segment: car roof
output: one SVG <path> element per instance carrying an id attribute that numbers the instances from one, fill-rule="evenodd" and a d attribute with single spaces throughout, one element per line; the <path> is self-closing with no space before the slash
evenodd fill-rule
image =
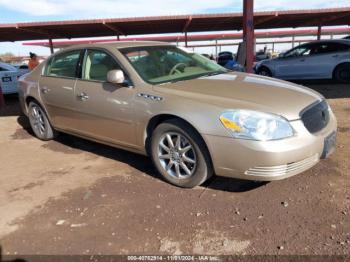
<path id="1" fill-rule="evenodd" d="M 83 44 L 70 46 L 66 48 L 62 49 L 63 50 L 75 49 L 88 48 L 95 48 L 93 47 L 102 48 L 118 48 L 116 49 L 128 48 L 146 46 L 163 46 L 161 45 L 174 46 L 171 44 L 166 42 L 146 41 L 115 41 L 117 42 L 107 43 L 101 43 Z"/>
<path id="2" fill-rule="evenodd" d="M 321 40 L 311 41 L 307 43 L 303 44 L 303 45 L 312 44 L 320 43 L 318 44 L 327 43 L 333 42 L 334 43 L 339 43 L 343 44 L 350 45 L 350 41 L 346 39 L 330 39 L 326 40 Z"/>

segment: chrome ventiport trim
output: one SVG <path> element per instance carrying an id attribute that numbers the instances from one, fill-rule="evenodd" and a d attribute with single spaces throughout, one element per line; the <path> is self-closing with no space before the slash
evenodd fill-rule
<path id="1" fill-rule="evenodd" d="M 160 101 L 164 99 L 163 98 L 158 96 L 148 94 L 142 93 L 138 93 L 137 95 L 138 97 L 142 97 L 148 99 L 156 101 Z"/>

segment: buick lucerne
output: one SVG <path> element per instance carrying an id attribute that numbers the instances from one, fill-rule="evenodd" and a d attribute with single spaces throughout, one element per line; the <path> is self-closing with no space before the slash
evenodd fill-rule
<path id="1" fill-rule="evenodd" d="M 33 131 L 38 138 L 44 140 L 53 139 L 59 132 L 63 132 L 149 156 L 159 172 L 168 182 L 181 187 L 193 187 L 201 184 L 214 174 L 222 176 L 251 180 L 269 181 L 283 179 L 300 173 L 312 167 L 321 159 L 328 157 L 335 148 L 336 119 L 325 99 L 315 91 L 295 84 L 262 76 L 230 71 L 202 56 L 172 45 L 158 42 L 119 42 L 121 43 L 97 44 L 70 47 L 55 53 L 33 71 L 19 79 L 19 95 L 22 109 L 29 118 Z"/>

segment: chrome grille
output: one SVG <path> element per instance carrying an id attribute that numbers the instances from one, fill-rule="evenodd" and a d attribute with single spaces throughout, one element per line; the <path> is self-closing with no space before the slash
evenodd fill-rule
<path id="1" fill-rule="evenodd" d="M 323 100 L 323 101 L 320 102 L 312 105 L 303 110 L 300 115 L 303 123 L 307 130 L 311 133 L 315 133 L 323 129 L 328 124 L 329 120 L 329 111 L 327 102 Z"/>

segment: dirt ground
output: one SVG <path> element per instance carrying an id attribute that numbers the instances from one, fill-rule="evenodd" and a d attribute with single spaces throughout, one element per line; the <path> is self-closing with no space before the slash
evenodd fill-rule
<path id="1" fill-rule="evenodd" d="M 42 254 L 216 254 L 281 254 L 316 255 L 329 254 L 350 255 L 350 86 L 328 83 L 306 84 L 322 93 L 328 100 L 338 119 L 338 131 L 337 150 L 329 159 L 322 161 L 309 171 L 285 180 L 268 183 L 262 183 L 215 177 L 202 186 L 194 189 L 180 189 L 162 181 L 148 158 L 63 134 L 55 141 L 43 142 L 33 137 L 26 118 L 20 115 L 16 96 L 6 97 L 7 106 L 0 111 L 0 243 L 3 255 Z"/>

